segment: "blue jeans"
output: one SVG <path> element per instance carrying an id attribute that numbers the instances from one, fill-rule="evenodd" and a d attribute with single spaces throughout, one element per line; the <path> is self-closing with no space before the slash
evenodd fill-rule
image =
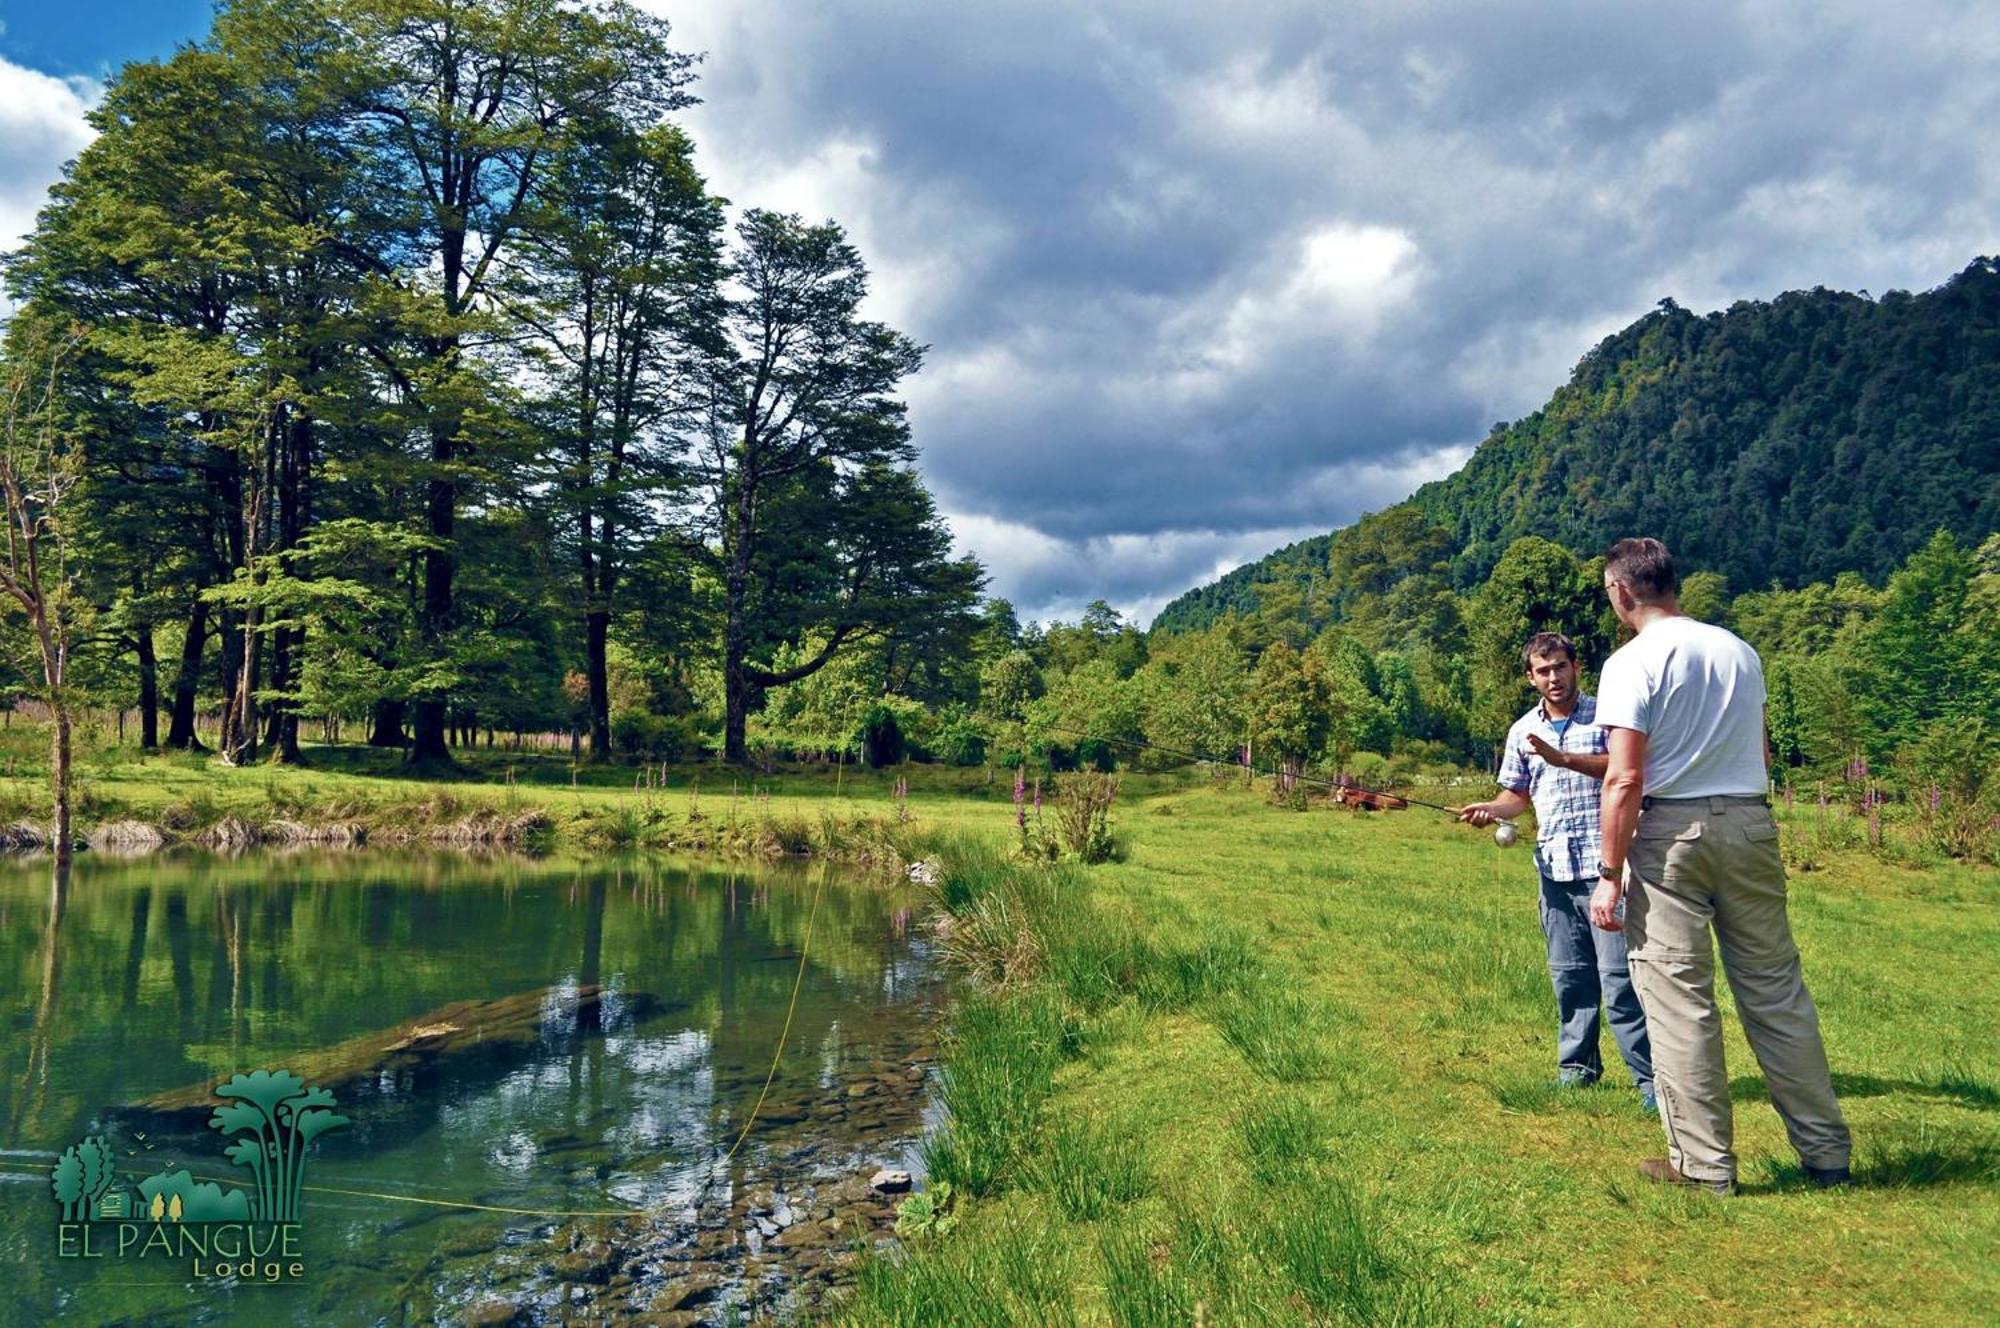
<path id="1" fill-rule="evenodd" d="M 1613 1036 L 1637 1086 L 1642 1092 L 1653 1083 L 1653 1068 L 1645 1017 L 1631 979 L 1623 933 L 1600 930 L 1589 921 L 1588 903 L 1596 881 L 1558 881 L 1541 877 L 1540 913 L 1547 944 L 1547 957 L 1559 1013 L 1558 1070 L 1592 1083 L 1604 1072 L 1599 1047 L 1600 1001 L 1608 1013 Z"/>

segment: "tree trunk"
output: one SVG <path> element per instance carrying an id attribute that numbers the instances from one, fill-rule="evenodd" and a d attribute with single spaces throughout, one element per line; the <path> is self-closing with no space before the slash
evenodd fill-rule
<path id="1" fill-rule="evenodd" d="M 456 421 L 440 419 L 432 427 L 432 461 L 437 470 L 427 484 L 426 531 L 441 544 L 424 553 L 424 594 L 421 620 L 422 634 L 428 649 L 442 652 L 450 623 L 455 562 L 451 546 L 455 522 L 455 487 L 445 468 L 453 461 L 456 451 Z M 416 703 L 413 762 L 448 762 L 450 758 L 446 743 L 447 708 L 445 696 L 421 696 Z M 455 341 L 442 352 L 440 360 L 452 358 L 456 350 Z"/>
<path id="2" fill-rule="evenodd" d="M 609 761 L 613 755 L 609 719 L 607 645 L 609 615 L 607 611 L 594 609 L 586 613 L 587 661 L 590 713 L 590 759 L 594 762 Z"/>
<path id="3" fill-rule="evenodd" d="M 71 718 L 67 702 L 58 692 L 52 706 L 54 720 L 52 746 L 52 788 L 54 804 L 54 824 L 52 830 L 54 863 L 58 871 L 68 869 L 73 852 L 73 836 L 72 831 Z"/>
<path id="4" fill-rule="evenodd" d="M 207 635 L 207 603 L 197 597 L 190 612 L 175 683 L 167 745 L 178 750 L 198 750 L 200 746 L 195 730 L 195 714 L 200 671 Z"/>
<path id="5" fill-rule="evenodd" d="M 746 734 L 750 684 L 745 669 L 746 637 L 745 610 L 749 579 L 749 550 L 751 519 L 748 495 L 749 483 L 741 481 L 744 491 L 731 511 L 725 582 L 724 666 L 725 680 L 725 761 L 740 764 L 747 760 Z"/>
<path id="6" fill-rule="evenodd" d="M 270 686 L 272 690 L 284 690 L 290 687 L 291 628 L 279 627 L 271 631 L 270 672 Z M 282 702 L 272 702 L 265 717 L 263 746 L 273 753 L 273 759 L 280 761 L 284 759 L 279 749 L 283 724 L 284 707 Z"/>
<path id="7" fill-rule="evenodd" d="M 143 626 L 138 629 L 136 644 L 139 680 L 139 705 L 141 725 L 141 745 L 143 750 L 152 751 L 158 749 L 158 668 L 151 626 Z"/>
<path id="8" fill-rule="evenodd" d="M 372 710 L 372 725 L 367 744 L 372 747 L 402 749 L 405 744 L 403 729 L 406 706 L 404 700 L 384 699 L 376 701 Z"/>
<path id="9" fill-rule="evenodd" d="M 255 723 L 255 703 L 259 658 L 257 625 L 253 611 L 246 614 L 239 634 L 242 651 L 241 661 L 236 675 L 234 692 L 225 710 L 220 746 L 225 760 L 230 764 L 243 765 L 255 760 L 257 737 Z"/>

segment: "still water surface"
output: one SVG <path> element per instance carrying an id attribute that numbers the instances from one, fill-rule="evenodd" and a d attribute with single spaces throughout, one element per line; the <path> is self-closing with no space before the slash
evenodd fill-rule
<path id="1" fill-rule="evenodd" d="M 0 1322 L 406 1323 L 513 1315 L 516 1322 L 679 1315 L 687 1323 L 785 1307 L 813 1294 L 843 1248 L 882 1238 L 882 1203 L 856 1210 L 853 1178 L 883 1165 L 909 1167 L 931 1106 L 926 1068 L 940 985 L 928 944 L 913 929 L 914 891 L 811 871 L 725 871 L 647 859 L 591 863 L 355 853 L 288 856 L 167 856 L 123 862 L 84 857 L 60 891 L 46 862 L 0 863 L 0 1163 L 0 1264 L 11 1271 Z M 253 1070 L 298 1065 L 335 1089 L 349 1124 L 313 1144 L 302 1206 L 305 1279 L 289 1287 L 193 1281 L 188 1259 L 60 1259 L 49 1170 L 62 1150 L 92 1132 L 110 1136 L 131 1182 L 176 1165 L 218 1182 L 244 1179 L 203 1110 L 167 1112 L 173 1094 Z M 776 1055 L 777 1074 L 743 1146 L 727 1160 Z M 779 1038 L 797 980 L 797 1007 L 780 1056 Z"/>

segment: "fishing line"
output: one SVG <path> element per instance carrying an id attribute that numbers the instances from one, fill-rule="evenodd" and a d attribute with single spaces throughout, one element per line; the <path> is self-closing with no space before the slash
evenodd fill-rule
<path id="1" fill-rule="evenodd" d="M 816 881 L 805 934 L 801 944 L 798 967 L 784 1022 L 766 1078 L 742 1130 L 722 1160 L 723 1165 L 727 1165 L 744 1142 L 753 1126 L 776 1073 L 794 1016 L 805 972 L 807 955 L 812 937 L 817 910 L 826 874 L 822 871 Z"/>
<path id="2" fill-rule="evenodd" d="M 403 1194 L 304 1184 L 299 1187 L 307 1192 L 369 1198 L 455 1209 L 552 1218 L 587 1217 L 640 1217 L 645 1215 L 642 1210 L 550 1210 L 501 1206 L 465 1201 L 439 1199 Z M 20 1162 L 0 1158 L 0 1166 L 26 1168 L 45 1173 L 50 1169 L 45 1164 Z M 235 1179 L 190 1173 L 190 1179 L 219 1184 L 235 1184 Z M 144 1178 L 155 1173 L 129 1168 L 116 1168 L 121 1175 Z"/>
<path id="3" fill-rule="evenodd" d="M 1278 775 L 1286 773 L 1273 768 L 1266 768 L 1238 759 L 1227 759 L 1204 754 L 1176 749 L 1149 742 L 1096 735 L 1059 727 L 1051 727 L 1048 731 L 1081 739 L 1115 744 L 1137 749 L 1153 751 L 1187 760 L 1248 770 L 1254 775 Z M 1332 780 L 1296 773 L 1289 777 L 1298 781 L 1338 790 L 1346 790 L 1433 809 L 1456 817 L 1460 810 L 1397 793 L 1391 793 L 1366 787 L 1350 779 Z"/>

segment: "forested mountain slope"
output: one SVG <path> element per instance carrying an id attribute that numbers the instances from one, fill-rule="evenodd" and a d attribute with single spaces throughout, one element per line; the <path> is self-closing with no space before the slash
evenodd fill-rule
<path id="1" fill-rule="evenodd" d="M 1933 292 L 1880 296 L 1814 289 L 1697 316 L 1670 301 L 1595 347 L 1545 406 L 1523 420 L 1496 428 L 1459 472 L 1418 490 L 1409 503 L 1452 533 L 1452 580 L 1461 587 L 1479 584 L 1514 538 L 1538 533 L 1587 556 L 1621 534 L 1654 534 L 1668 541 L 1687 567 L 1721 572 L 1734 590 L 1823 581 L 1853 570 L 1878 583 L 1941 527 L 1971 546 L 2000 526 L 2000 261 L 1983 257 Z M 1332 536 L 1299 542 L 1175 599 L 1154 622 L 1167 631 L 1199 628 L 1232 608 L 1245 613 L 1259 606 L 1259 584 L 1302 584 L 1325 572 Z"/>

